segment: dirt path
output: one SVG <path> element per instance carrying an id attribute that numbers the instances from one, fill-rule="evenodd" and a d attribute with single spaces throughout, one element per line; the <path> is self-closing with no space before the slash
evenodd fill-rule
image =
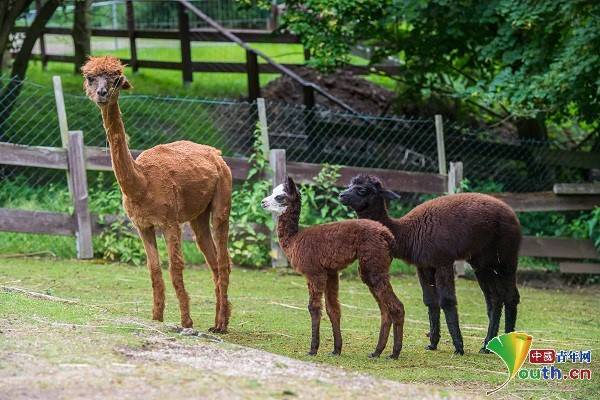
<path id="1" fill-rule="evenodd" d="M 403 384 L 316 363 L 301 361 L 263 351 L 215 341 L 208 337 L 189 337 L 162 332 L 164 325 L 132 320 L 120 321 L 101 321 L 93 325 L 50 322 L 33 316 L 26 320 L 14 318 L 0 319 L 0 399 L 91 399 L 216 398 L 223 399 L 270 398 L 324 399 L 329 398 L 360 399 L 417 398 L 428 399 L 451 398 L 466 398 L 459 394 L 440 393 L 431 387 Z M 129 329 L 125 336 L 118 330 Z"/>

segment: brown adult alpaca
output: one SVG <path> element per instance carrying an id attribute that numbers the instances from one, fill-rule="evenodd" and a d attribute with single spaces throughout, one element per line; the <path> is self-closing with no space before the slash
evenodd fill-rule
<path id="1" fill-rule="evenodd" d="M 125 211 L 138 230 L 144 245 L 153 288 L 153 320 L 163 321 L 165 299 L 164 286 L 157 248 L 155 229 L 161 229 L 164 233 L 169 256 L 169 273 L 179 301 L 182 327 L 193 327 L 189 309 L 189 297 L 185 289 L 183 275 L 184 262 L 181 247 L 181 224 L 189 221 L 196 237 L 196 242 L 210 266 L 215 287 L 216 303 L 215 323 L 211 331 L 226 332 L 230 313 L 230 307 L 227 297 L 230 269 L 230 259 L 227 246 L 228 242 L 229 216 L 231 205 L 232 175 L 217 149 L 187 141 L 179 141 L 154 147 L 143 152 L 134 160 L 129 150 L 118 101 L 119 91 L 132 87 L 123 74 L 124 67 L 116 57 L 91 57 L 82 68 L 86 95 L 99 106 L 110 147 L 114 172 L 122 192 Z"/>
<path id="2" fill-rule="evenodd" d="M 272 195 L 262 200 L 263 208 L 279 214 L 278 229 L 279 242 L 294 269 L 306 277 L 309 291 L 309 310 L 312 322 L 312 337 L 309 355 L 316 355 L 320 342 L 321 299 L 325 293 L 326 309 L 331 322 L 334 339 L 333 355 L 341 354 L 342 342 L 340 323 L 341 314 L 338 296 L 339 272 L 355 260 L 359 261 L 359 270 L 361 278 L 377 301 L 381 314 L 381 324 L 378 345 L 370 357 L 378 357 L 385 348 L 392 323 L 394 330 L 394 343 L 391 358 L 398 358 L 402 345 L 404 317 L 404 307 L 394 293 L 389 280 L 389 268 L 391 261 L 390 248 L 393 242 L 393 237 L 390 231 L 378 222 L 366 220 L 350 220 L 319 225 L 299 230 L 299 220 L 301 204 L 300 195 L 292 179 L 288 177 L 286 184 L 275 188 Z"/>

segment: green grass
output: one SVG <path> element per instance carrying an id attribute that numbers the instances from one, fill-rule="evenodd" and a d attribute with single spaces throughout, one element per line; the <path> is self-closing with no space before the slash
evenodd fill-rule
<path id="1" fill-rule="evenodd" d="M 247 76 L 243 73 L 194 73 L 193 81 L 189 86 L 183 87 L 181 71 L 142 68 L 135 74 L 127 67 L 126 72 L 135 89 L 131 93 L 159 95 L 179 95 L 206 98 L 223 98 L 237 99 L 247 96 Z M 49 62 L 47 70 L 42 70 L 40 61 L 31 61 L 27 76 L 29 80 L 46 85 L 51 85 L 52 75 L 61 75 L 65 92 L 72 93 L 81 93 L 82 78 L 75 72 L 72 64 Z M 192 44 L 192 60 L 199 62 L 219 62 L 246 63 L 245 51 L 235 44 L 203 42 Z M 297 44 L 285 44 L 251 43 L 253 47 L 263 52 L 279 63 L 302 64 L 304 60 L 303 47 Z M 139 60 L 180 61 L 181 57 L 178 43 L 165 40 L 152 40 L 153 47 L 140 46 L 137 51 Z M 130 58 L 129 48 L 122 48 L 117 50 L 95 50 L 93 55 L 103 55 L 108 54 L 123 58 Z M 393 80 L 372 74 L 368 79 L 383 86 L 393 89 L 395 85 Z M 260 78 L 261 87 L 280 75 L 261 73 Z M 359 57 L 352 56 L 352 64 L 365 65 L 367 61 Z M 266 62 L 259 57 L 260 64 Z M 101 41 L 95 37 L 95 42 Z"/>
<path id="2" fill-rule="evenodd" d="M 379 313 L 369 291 L 359 280 L 344 278 L 340 285 L 344 346 L 341 358 L 328 355 L 332 347 L 330 324 L 325 315 L 322 324 L 322 345 L 318 356 L 312 358 L 305 355 L 309 345 L 310 321 L 306 308 L 307 292 L 303 277 L 276 272 L 234 269 L 231 276 L 230 299 L 233 305 L 230 333 L 223 338 L 227 341 L 254 347 L 304 360 L 312 360 L 403 382 L 419 382 L 452 389 L 465 390 L 480 395 L 504 381 L 506 368 L 497 356 L 477 354 L 487 323 L 483 298 L 475 281 L 458 280 L 457 288 L 466 356 L 454 356 L 447 332 L 443 329 L 440 349 L 434 353 L 426 351 L 428 323 L 426 311 L 421 302 L 421 290 L 416 278 L 408 275 L 393 278 L 393 286 L 406 307 L 404 346 L 400 359 L 396 361 L 383 358 L 374 360 L 366 358 L 375 345 L 379 323 Z M 0 259 L 0 283 L 80 301 L 80 305 L 67 305 L 29 299 L 20 294 L 0 292 L 0 315 L 16 319 L 29 319 L 33 316 L 45 321 L 84 324 L 95 324 L 100 320 L 107 326 L 100 330 L 117 344 L 135 342 L 134 329 L 115 322 L 130 317 L 148 321 L 151 314 L 151 290 L 147 271 L 141 267 L 87 262 L 22 259 Z M 599 349 L 600 327 L 596 313 L 600 306 L 599 290 L 595 288 L 544 291 L 522 287 L 518 329 L 534 335 L 534 347 L 562 349 Z M 589 382 L 559 382 L 549 383 L 514 381 L 500 393 L 500 397 L 511 395 L 521 398 L 535 398 L 553 393 L 558 398 L 591 398 L 598 395 L 598 382 L 597 378 Z M 208 270 L 196 268 L 185 270 L 185 283 L 191 296 L 192 317 L 197 328 L 206 329 L 212 323 L 214 304 L 212 281 Z M 167 303 L 165 323 L 179 323 L 178 306 L 171 286 L 167 284 Z M 57 356 L 49 345 L 45 355 L 50 360 Z M 592 371 L 598 369 L 593 355 Z"/>

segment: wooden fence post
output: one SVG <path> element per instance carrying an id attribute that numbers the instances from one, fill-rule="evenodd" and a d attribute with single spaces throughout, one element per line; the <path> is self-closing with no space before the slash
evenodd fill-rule
<path id="1" fill-rule="evenodd" d="M 448 194 L 452 194 L 460 192 L 460 188 L 461 182 L 463 178 L 463 166 L 462 162 L 450 162 L 450 165 L 448 175 Z M 455 275 L 458 277 L 464 276 L 466 269 L 466 261 L 457 261 L 454 263 Z"/>
<path id="2" fill-rule="evenodd" d="M 55 102 L 57 111 L 57 117 L 59 125 L 59 129 L 61 138 L 61 143 L 62 147 L 66 149 L 68 148 L 69 138 L 68 122 L 66 113 L 66 109 L 65 105 L 61 77 L 59 76 L 53 76 L 53 85 L 55 98 Z M 66 174 L 69 191 L 72 192 L 71 180 L 69 176 L 69 171 L 67 170 Z"/>
<path id="3" fill-rule="evenodd" d="M 127 26 L 130 48 L 130 64 L 133 72 L 137 72 L 138 70 L 137 48 L 136 45 L 135 22 L 134 13 L 134 9 L 132 0 L 126 0 L 126 12 Z"/>
<path id="4" fill-rule="evenodd" d="M 271 4 L 271 11 L 270 16 L 267 22 L 267 29 L 272 31 L 276 29 L 277 29 L 278 26 L 279 8 L 276 1 L 272 1 Z"/>
<path id="5" fill-rule="evenodd" d="M 306 108 L 310 109 L 314 108 L 315 104 L 315 99 L 314 88 L 311 86 L 303 86 L 303 102 L 306 107 Z"/>
<path id="6" fill-rule="evenodd" d="M 460 186 L 463 179 L 463 162 L 450 162 L 450 166 L 448 176 L 448 191 L 447 189 L 448 194 L 452 194 L 460 192 Z"/>
<path id="7" fill-rule="evenodd" d="M 286 153 L 284 149 L 271 149 L 270 154 L 269 161 L 272 172 L 272 186 L 275 187 L 285 182 L 287 172 L 286 171 Z M 278 220 L 277 216 L 273 215 L 274 229 L 271 235 L 271 251 L 272 267 L 287 267 L 288 265 L 287 259 L 279 244 L 277 234 L 277 224 Z"/>
<path id="8" fill-rule="evenodd" d="M 69 140 L 69 135 L 67 119 L 62 84 L 60 76 L 53 76 L 53 84 L 57 114 L 58 121 L 61 138 L 61 143 L 63 148 L 67 148 Z"/>
<path id="9" fill-rule="evenodd" d="M 179 36 L 180 41 L 182 73 L 184 87 L 188 85 L 193 81 L 193 75 L 191 51 L 189 23 L 189 17 L 186 11 L 185 7 L 182 3 L 178 3 L 178 14 Z"/>
<path id="10" fill-rule="evenodd" d="M 270 156 L 270 147 L 268 129 L 267 119 L 266 112 L 266 107 L 264 98 L 257 98 L 257 108 L 259 121 L 258 121 L 261 134 L 261 138 L 263 155 L 267 160 Z"/>
<path id="11" fill-rule="evenodd" d="M 68 150 L 67 154 L 72 188 L 71 193 L 73 201 L 77 230 L 76 235 L 77 253 L 77 257 L 81 259 L 93 258 L 92 231 L 92 224 L 88 204 L 88 192 L 83 137 L 82 131 L 70 131 L 69 136 Z"/>
<path id="12" fill-rule="evenodd" d="M 438 164 L 439 174 L 443 175 L 447 175 L 446 162 L 446 158 L 444 138 L 443 121 L 442 116 L 438 114 L 435 115 L 435 120 L 436 138 L 437 144 Z"/>
<path id="13" fill-rule="evenodd" d="M 260 97 L 260 87 L 259 68 L 257 54 L 250 50 L 246 50 L 246 64 L 247 74 L 248 96 L 250 102 Z"/>

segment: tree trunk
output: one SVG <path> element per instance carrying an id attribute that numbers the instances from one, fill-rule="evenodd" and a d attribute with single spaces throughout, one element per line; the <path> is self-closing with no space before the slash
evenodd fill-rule
<path id="1" fill-rule="evenodd" d="M 59 5 L 61 0 L 47 0 L 36 16 L 32 24 L 26 32 L 26 35 L 20 50 L 16 58 L 13 63 L 9 82 L 5 86 L 0 93 L 0 141 L 6 141 L 5 122 L 9 117 L 15 104 L 21 89 L 21 83 L 25 77 L 30 57 L 34 46 L 37 40 L 40 36 L 47 22 L 52 16 Z"/>
<path id="2" fill-rule="evenodd" d="M 79 73 L 81 68 L 90 54 L 91 52 L 91 36 L 90 13 L 90 7 L 93 0 L 75 0 L 74 21 L 72 33 L 74 47 L 75 69 L 75 73 Z"/>
<path id="3" fill-rule="evenodd" d="M 14 0 L 12 3 L 6 0 L 2 0 L 0 3 L 0 53 L 4 54 L 5 51 L 8 50 L 10 33 L 14 26 L 16 20 L 31 4 L 34 0 Z"/>

